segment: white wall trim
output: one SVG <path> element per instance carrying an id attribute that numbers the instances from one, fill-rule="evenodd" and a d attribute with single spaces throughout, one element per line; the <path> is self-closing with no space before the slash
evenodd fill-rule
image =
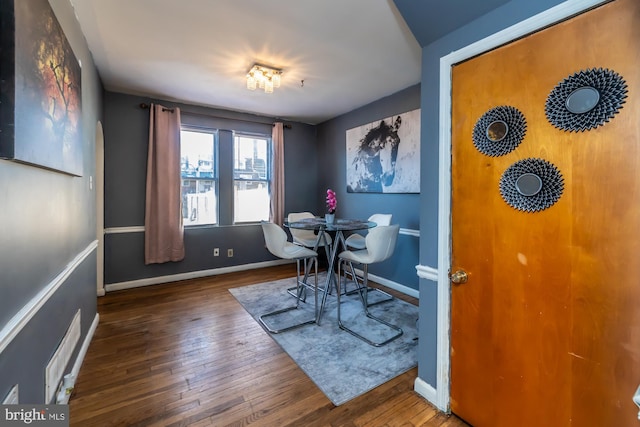
<path id="1" fill-rule="evenodd" d="M 74 387 L 76 381 L 81 367 L 89 347 L 98 325 L 99 321 L 99 315 L 97 312 L 92 323 L 83 342 L 70 373 L 72 380 L 70 386 Z M 65 394 L 63 399 L 56 401 L 56 404 L 67 404 L 70 398 L 70 394 Z"/>
<path id="2" fill-rule="evenodd" d="M 419 290 L 410 287 L 384 278 L 370 273 L 368 275 L 369 279 L 379 284 L 395 290 L 409 296 L 419 299 Z M 361 277 L 364 273 L 362 269 L 355 268 L 356 273 Z"/>
<path id="3" fill-rule="evenodd" d="M 116 234 L 131 233 L 135 233 L 144 232 L 145 230 L 145 226 L 129 226 L 127 227 L 113 227 L 105 228 L 104 230 L 104 234 Z"/>
<path id="4" fill-rule="evenodd" d="M 99 321 L 99 313 L 96 313 L 94 318 L 81 347 L 77 357 L 74 363 L 71 373 L 73 377 L 77 378 L 81 367 L 87 352 L 98 325 Z"/>
<path id="5" fill-rule="evenodd" d="M 418 230 L 412 229 L 400 228 L 399 233 L 399 234 L 412 236 L 415 237 L 420 237 L 420 231 Z"/>
<path id="6" fill-rule="evenodd" d="M 604 3 L 611 0 L 568 0 L 512 26 L 440 58 L 439 125 L 439 163 L 438 238 L 438 270 L 437 331 L 437 384 L 435 400 L 427 399 L 441 410 L 448 412 L 450 403 L 450 285 L 448 274 L 450 268 L 451 240 L 450 208 L 451 204 L 451 97 L 452 83 L 451 69 L 455 64 L 493 49 Z"/>
<path id="7" fill-rule="evenodd" d="M 419 377 L 414 380 L 414 390 L 428 401 L 433 402 L 437 400 L 437 392 L 435 388 L 420 378 Z"/>
<path id="8" fill-rule="evenodd" d="M 134 233 L 145 232 L 145 226 L 127 226 L 125 227 L 110 227 L 104 229 L 104 234 L 115 234 Z M 420 231 L 415 229 L 400 228 L 399 234 L 407 235 L 415 237 L 420 237 Z"/>
<path id="9" fill-rule="evenodd" d="M 417 275 L 421 278 L 429 280 L 436 282 L 438 281 L 438 270 L 435 268 L 427 266 L 420 265 L 416 265 Z"/>
<path id="10" fill-rule="evenodd" d="M 135 280 L 110 284 L 105 285 L 105 290 L 108 292 L 135 288 L 190 279 L 199 278 L 235 272 L 287 264 L 292 263 L 292 261 L 286 260 L 271 261 L 205 270 L 183 273 L 167 276 L 162 276 Z M 370 273 L 369 278 L 375 282 L 415 298 L 419 298 L 419 291 L 415 289 Z M 356 269 L 357 274 L 363 274 L 362 270 Z"/>
<path id="11" fill-rule="evenodd" d="M 277 260 L 226 267 L 182 273 L 173 275 L 148 278 L 109 284 L 105 285 L 105 290 L 108 292 L 135 288 L 171 282 L 211 276 L 229 273 L 274 266 L 292 263 L 290 260 Z"/>
<path id="12" fill-rule="evenodd" d="M 376 275 L 369 273 L 368 275 L 371 280 L 377 283 L 387 287 L 395 290 L 409 296 L 419 299 L 419 290 L 415 289 L 399 283 L 392 281 Z"/>
<path id="13" fill-rule="evenodd" d="M 47 285 L 15 314 L 0 331 L 0 353 L 2 353 L 11 342 L 22 330 L 35 315 L 54 294 L 79 265 L 97 248 L 98 241 L 94 240 L 80 253 Z"/>

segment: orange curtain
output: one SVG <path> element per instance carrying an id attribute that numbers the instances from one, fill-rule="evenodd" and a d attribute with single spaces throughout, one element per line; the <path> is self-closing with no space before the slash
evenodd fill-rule
<path id="1" fill-rule="evenodd" d="M 150 111 L 149 144 L 148 151 L 145 214 L 145 264 L 160 263 L 183 260 L 185 256 L 181 202 L 180 151 L 180 110 L 176 108 L 171 109 L 155 104 L 151 104 Z"/>
<path id="2" fill-rule="evenodd" d="M 273 156 L 273 173 L 271 189 L 270 206 L 270 221 L 280 225 L 284 224 L 284 184 L 285 180 L 284 173 L 284 131 L 282 122 L 276 122 L 273 127 L 272 134 Z"/>

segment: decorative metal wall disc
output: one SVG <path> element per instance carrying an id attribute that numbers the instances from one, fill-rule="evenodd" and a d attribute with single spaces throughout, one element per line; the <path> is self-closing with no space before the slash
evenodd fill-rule
<path id="1" fill-rule="evenodd" d="M 593 129 L 607 122 L 617 114 L 624 104 L 627 92 L 627 84 L 620 75 L 611 70 L 599 68 L 584 70 L 576 73 L 559 83 L 551 92 L 546 101 L 545 110 L 548 121 L 555 127 L 566 131 L 575 132 Z"/>
<path id="2" fill-rule="evenodd" d="M 485 155 L 494 157 L 504 155 L 514 150 L 524 138 L 526 131 L 526 121 L 523 114 L 515 108 L 510 106 L 500 106 L 487 111 L 477 122 L 473 131 L 473 142 L 476 148 Z"/>
<path id="3" fill-rule="evenodd" d="M 503 174 L 500 183 L 500 193 L 505 202 L 517 210 L 528 212 L 535 212 L 544 210 L 556 203 L 562 195 L 564 184 L 562 175 L 554 165 L 542 159 L 528 158 L 519 161 L 510 166 Z"/>

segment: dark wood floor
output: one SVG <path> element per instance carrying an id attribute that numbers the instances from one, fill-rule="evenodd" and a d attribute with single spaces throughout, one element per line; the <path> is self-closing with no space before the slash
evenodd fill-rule
<path id="1" fill-rule="evenodd" d="M 70 403 L 70 426 L 306 426 L 437 426 L 452 427 L 467 426 L 461 420 L 438 411 L 412 389 L 418 371 L 416 368 L 341 406 L 334 406 L 268 334 L 257 324 L 227 290 L 231 288 L 292 276 L 296 270 L 293 264 L 110 293 L 98 300 L 100 322 L 83 364 Z M 415 299 L 394 293 L 415 305 Z"/>

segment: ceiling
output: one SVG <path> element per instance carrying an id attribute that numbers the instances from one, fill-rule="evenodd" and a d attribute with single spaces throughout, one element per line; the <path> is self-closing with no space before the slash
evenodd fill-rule
<path id="1" fill-rule="evenodd" d="M 313 124 L 317 124 L 419 83 L 421 76 L 421 48 L 396 6 L 403 1 L 381 0 L 71 0 L 102 81 L 107 90 L 191 104 L 244 112 Z M 443 35 L 454 27 L 486 12 L 487 4 L 503 3 L 507 0 L 455 0 L 446 2 L 429 0 L 419 6 L 430 5 L 422 20 L 410 17 L 417 29 L 429 28 L 428 35 L 417 32 L 422 46 Z M 246 73 L 255 62 L 282 68 L 282 85 L 271 94 L 246 89 Z M 418 0 L 406 0 L 407 11 L 416 15 L 415 5 Z M 462 3 L 468 4 L 458 23 L 456 8 Z"/>

